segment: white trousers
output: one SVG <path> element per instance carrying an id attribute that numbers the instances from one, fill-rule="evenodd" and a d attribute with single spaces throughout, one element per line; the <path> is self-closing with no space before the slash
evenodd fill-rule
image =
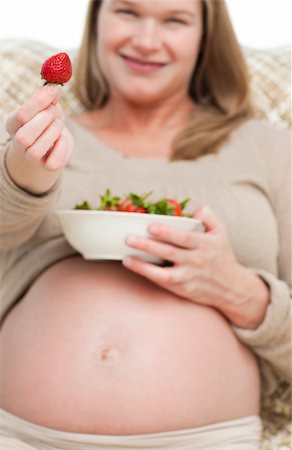
<path id="1" fill-rule="evenodd" d="M 250 416 L 234 420 L 227 421 L 201 427 L 165 432 L 134 435 L 106 435 L 66 432 L 41 426 L 22 419 L 0 408 L 0 449 L 7 450 L 141 450 L 212 450 L 259 450 L 262 427 L 261 420 L 258 416 Z"/>

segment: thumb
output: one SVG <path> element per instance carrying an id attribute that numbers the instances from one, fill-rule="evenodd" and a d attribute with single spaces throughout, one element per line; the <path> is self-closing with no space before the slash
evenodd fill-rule
<path id="1" fill-rule="evenodd" d="M 193 213 L 193 217 L 198 220 L 202 222 L 204 224 L 206 232 L 212 232 L 219 231 L 224 229 L 224 225 L 214 212 L 209 206 L 205 205 L 199 208 Z"/>

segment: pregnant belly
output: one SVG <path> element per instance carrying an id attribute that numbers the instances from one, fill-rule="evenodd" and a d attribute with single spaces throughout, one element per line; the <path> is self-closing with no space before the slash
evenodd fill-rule
<path id="1" fill-rule="evenodd" d="M 119 262 L 91 262 L 75 257 L 56 264 L 41 275 L 7 317 L 1 330 L 0 357 L 2 368 L 0 372 L 1 407 L 27 420 L 49 427 L 69 431 L 108 434 L 135 434 L 188 428 L 258 413 L 259 393 L 258 368 L 254 357 L 235 337 L 228 322 L 216 311 L 184 300 L 127 271 Z"/>

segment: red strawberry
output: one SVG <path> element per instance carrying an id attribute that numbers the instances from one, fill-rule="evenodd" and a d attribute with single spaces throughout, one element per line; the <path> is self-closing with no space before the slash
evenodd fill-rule
<path id="1" fill-rule="evenodd" d="M 63 85 L 65 83 L 69 81 L 72 75 L 72 67 L 70 59 L 67 53 L 62 52 L 52 56 L 46 60 L 43 64 L 41 69 L 41 73 L 42 79 L 46 80 L 45 85 L 49 83 L 59 84 Z"/>
<path id="2" fill-rule="evenodd" d="M 180 216 L 182 215 L 182 209 L 180 204 L 176 201 L 172 199 L 168 199 L 167 201 L 166 199 L 167 205 L 167 207 L 173 208 L 172 209 L 171 215 Z"/>
<path id="3" fill-rule="evenodd" d="M 147 212 L 145 208 L 143 206 L 139 206 L 134 203 L 132 199 L 128 198 L 121 202 L 117 209 L 118 211 L 129 212 L 136 212 L 145 213 Z"/>

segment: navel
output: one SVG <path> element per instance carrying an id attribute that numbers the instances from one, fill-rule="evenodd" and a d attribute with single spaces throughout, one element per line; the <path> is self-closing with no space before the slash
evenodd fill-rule
<path id="1" fill-rule="evenodd" d="M 114 347 L 109 346 L 107 347 L 103 347 L 103 348 L 99 350 L 99 360 L 103 363 L 108 363 L 113 362 L 118 358 L 119 354 L 119 353 L 118 349 Z"/>

